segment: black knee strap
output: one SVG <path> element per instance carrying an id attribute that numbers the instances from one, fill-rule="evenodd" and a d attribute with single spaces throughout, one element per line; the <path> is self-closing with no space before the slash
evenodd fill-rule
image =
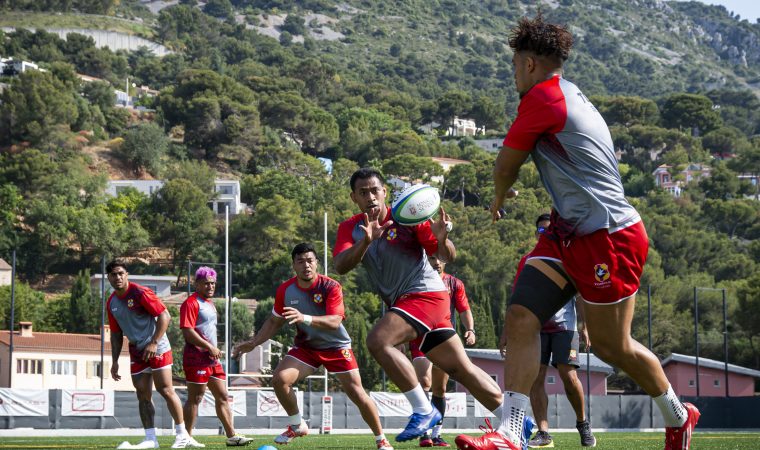
<path id="1" fill-rule="evenodd" d="M 546 322 L 576 294 L 576 290 L 573 284 L 569 282 L 562 288 L 540 270 L 534 266 L 526 264 L 521 272 L 515 285 L 508 305 L 520 305 L 531 311 L 539 320 L 541 324 Z M 561 267 L 549 265 L 556 269 L 560 274 L 567 279 Z M 548 263 L 552 261 L 543 261 Z"/>

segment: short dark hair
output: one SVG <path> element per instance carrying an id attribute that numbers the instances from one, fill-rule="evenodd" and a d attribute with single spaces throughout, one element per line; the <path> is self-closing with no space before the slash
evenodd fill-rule
<path id="1" fill-rule="evenodd" d="M 556 58 L 558 63 L 560 64 L 567 60 L 571 49 L 573 45 L 573 38 L 571 34 L 565 26 L 549 23 L 544 21 L 542 13 L 540 11 L 533 20 L 526 17 L 521 18 L 516 27 L 512 29 L 509 38 L 509 45 L 513 51 L 529 51 L 534 53 L 539 56 L 546 56 Z"/>
<path id="2" fill-rule="evenodd" d="M 315 257 L 318 259 L 316 251 L 314 246 L 310 243 L 298 243 L 293 249 L 291 253 L 292 261 L 296 261 L 295 260 L 297 256 L 306 253 L 310 253 L 308 252 L 314 253 Z"/>
<path id="3" fill-rule="evenodd" d="M 552 219 L 551 218 L 550 214 L 545 213 L 540 215 L 539 215 L 537 219 L 536 220 L 536 227 L 538 227 L 540 222 L 546 221 L 550 221 Z"/>
<path id="4" fill-rule="evenodd" d="M 106 266 L 106 273 L 109 274 L 116 268 L 121 266 L 124 270 L 128 272 L 128 270 L 126 264 L 123 260 L 119 259 L 112 259 Z"/>
<path id="5" fill-rule="evenodd" d="M 360 179 L 367 179 L 375 177 L 383 184 L 385 184 L 385 180 L 383 176 L 377 169 L 371 168 L 361 168 L 353 173 L 350 179 L 350 186 L 352 193 L 355 188 L 356 181 Z"/>

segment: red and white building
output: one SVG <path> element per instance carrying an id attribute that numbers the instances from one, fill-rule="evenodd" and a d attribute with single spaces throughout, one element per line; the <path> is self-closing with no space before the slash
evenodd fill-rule
<path id="1" fill-rule="evenodd" d="M 725 362 L 699 357 L 699 396 L 714 397 L 726 397 L 726 380 L 728 384 L 728 393 L 730 397 L 755 396 L 755 382 L 760 376 L 760 371 L 728 363 L 728 369 L 726 374 Z M 697 386 L 696 357 L 674 353 L 662 361 L 663 368 L 676 394 L 680 396 L 697 396 Z"/>

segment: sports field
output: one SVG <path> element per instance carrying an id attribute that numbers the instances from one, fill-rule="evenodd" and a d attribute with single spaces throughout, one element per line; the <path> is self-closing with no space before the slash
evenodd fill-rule
<path id="1" fill-rule="evenodd" d="M 0 438 L 0 449 L 83 449 L 88 448 L 113 449 L 125 439 L 136 444 L 141 438 L 135 436 L 127 437 L 104 437 L 26 438 L 20 437 Z M 694 433 L 691 449 L 739 450 L 760 449 L 760 433 Z M 292 443 L 282 448 L 287 450 L 302 449 L 376 449 L 370 435 L 315 435 L 297 439 Z M 664 437 L 663 433 L 599 433 L 597 448 L 619 450 L 663 449 Z M 555 439 L 555 448 L 572 449 L 580 447 L 577 433 L 559 433 L 553 435 Z M 196 439 L 210 449 L 219 449 L 226 448 L 221 436 L 200 436 Z M 255 441 L 246 448 L 254 450 L 263 445 L 272 445 L 273 436 L 255 436 Z M 415 442 L 393 444 L 396 449 L 412 449 L 419 448 Z M 173 437 L 159 437 L 161 447 L 169 449 L 173 441 Z M 453 445 L 455 434 L 443 436 Z"/>

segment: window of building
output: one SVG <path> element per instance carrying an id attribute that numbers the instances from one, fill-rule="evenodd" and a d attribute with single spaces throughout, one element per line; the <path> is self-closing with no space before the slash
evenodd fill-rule
<path id="1" fill-rule="evenodd" d="M 101 378 L 101 366 L 100 361 L 87 361 L 87 378 Z M 108 378 L 108 374 L 110 370 L 110 363 L 105 361 L 105 377 L 103 378 Z"/>
<path id="2" fill-rule="evenodd" d="M 547 377 L 547 384 L 556 384 L 556 380 L 555 376 L 551 375 L 550 375 L 548 376 Z"/>
<path id="3" fill-rule="evenodd" d="M 17 362 L 17 373 L 30 374 L 42 374 L 43 361 L 35 359 L 18 359 Z"/>
<path id="4" fill-rule="evenodd" d="M 695 380 L 691 379 L 689 381 L 689 387 L 695 387 L 696 383 L 695 385 Z"/>
<path id="5" fill-rule="evenodd" d="M 713 385 L 714 383 L 714 387 L 720 387 L 720 381 L 719 379 L 715 379 Z"/>
<path id="6" fill-rule="evenodd" d="M 221 186 L 217 186 L 217 192 L 223 195 L 232 195 L 233 193 L 233 187 L 229 185 L 219 185 Z"/>
<path id="7" fill-rule="evenodd" d="M 51 360 L 51 369 L 50 373 L 53 375 L 76 375 L 76 361 L 70 360 Z"/>

